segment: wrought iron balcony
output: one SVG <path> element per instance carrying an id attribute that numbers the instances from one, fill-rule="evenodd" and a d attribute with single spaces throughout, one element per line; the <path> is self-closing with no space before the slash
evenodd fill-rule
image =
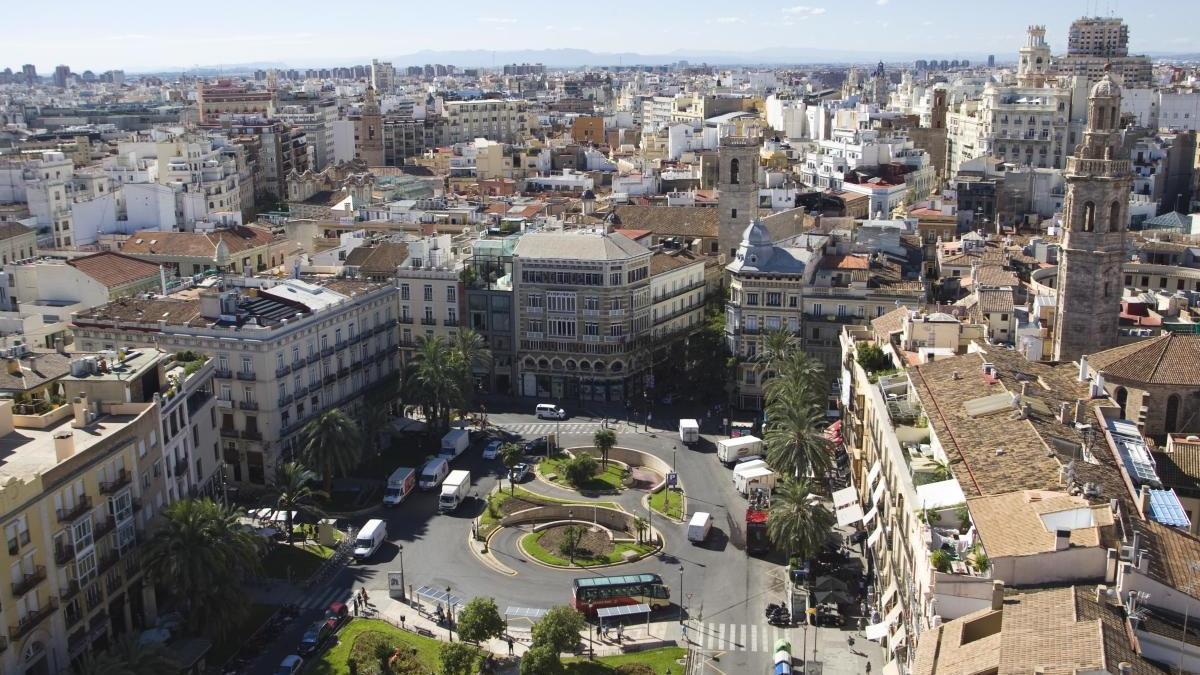
<path id="1" fill-rule="evenodd" d="M 256 381 L 256 373 L 252 371 L 247 371 L 243 370 L 236 373 L 236 379 L 246 381 Z"/>
<path id="2" fill-rule="evenodd" d="M 20 581 L 12 582 L 12 595 L 15 597 L 20 597 L 24 595 L 46 579 L 46 568 L 38 564 L 31 573 L 24 574 Z"/>
<path id="3" fill-rule="evenodd" d="M 50 597 L 45 605 L 34 611 L 27 613 L 17 624 L 9 626 L 9 635 L 11 640 L 15 641 L 19 641 L 31 632 L 47 618 L 51 616 L 59 608 L 58 598 Z"/>
<path id="4" fill-rule="evenodd" d="M 86 495 L 81 495 L 73 506 L 56 509 L 57 521 L 65 523 L 73 521 L 90 511 L 92 507 L 92 502 L 90 497 Z"/>
<path id="5" fill-rule="evenodd" d="M 131 479 L 129 472 L 124 469 L 120 469 L 112 480 L 108 481 L 102 481 L 100 484 L 100 490 L 101 494 L 109 495 L 113 494 L 125 486 L 128 485 Z"/>

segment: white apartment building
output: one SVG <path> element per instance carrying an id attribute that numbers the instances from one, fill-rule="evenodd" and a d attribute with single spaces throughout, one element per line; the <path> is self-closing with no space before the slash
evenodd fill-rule
<path id="1" fill-rule="evenodd" d="M 402 362 L 407 362 L 421 337 L 452 339 L 463 324 L 464 290 L 459 279 L 466 256 L 464 250 L 455 245 L 450 235 L 438 235 L 407 243 L 407 257 L 400 262 L 395 274 L 395 283 L 399 293 L 399 331 Z"/>
<path id="2" fill-rule="evenodd" d="M 905 188 L 914 201 L 925 198 L 932 190 L 935 173 L 928 154 L 924 150 L 915 148 L 912 141 L 902 135 L 883 135 L 875 129 L 839 128 L 834 130 L 830 139 L 816 141 L 816 149 L 807 153 L 800 168 L 801 179 L 807 184 L 836 191 L 844 188 L 847 174 L 851 172 L 877 172 L 882 165 L 900 164 L 909 170 L 902 175 Z M 890 208 L 883 213 L 890 214 Z"/>
<path id="3" fill-rule="evenodd" d="M 397 295 L 395 284 L 335 279 L 277 279 L 228 277 L 215 286 L 181 296 L 136 298 L 78 313 L 72 319 L 77 345 L 85 349 L 110 349 L 157 344 L 172 351 L 191 350 L 213 357 L 222 459 L 230 480 L 260 484 L 273 480 L 279 462 L 292 458 L 300 448 L 304 424 L 329 408 L 355 409 L 365 391 L 395 375 Z"/>
<path id="4" fill-rule="evenodd" d="M 39 244 L 46 248 L 71 248 L 81 243 L 76 235 L 76 223 L 86 230 L 115 222 L 117 210 L 117 198 L 106 175 L 99 171 L 75 168 L 73 160 L 60 151 L 44 151 L 39 159 L 16 160 L 0 163 L 0 202 L 27 204 L 31 216 L 36 219 L 39 233 Z"/>
<path id="5" fill-rule="evenodd" d="M 705 256 L 697 255 L 685 249 L 656 251 L 650 260 L 651 318 L 651 334 L 658 346 L 662 345 L 661 341 L 699 328 L 703 322 L 706 291 L 705 269 L 712 259 Z"/>
<path id="6" fill-rule="evenodd" d="M 476 138 L 481 138 L 513 144 L 521 142 L 528 136 L 530 125 L 524 100 L 496 99 L 485 99 L 465 101 L 447 101 L 443 105 L 448 124 L 447 131 L 447 139 L 450 143 L 469 142 Z"/>

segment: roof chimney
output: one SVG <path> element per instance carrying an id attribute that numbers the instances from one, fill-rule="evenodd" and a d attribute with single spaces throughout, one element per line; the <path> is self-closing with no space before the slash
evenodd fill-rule
<path id="1" fill-rule="evenodd" d="M 999 611 L 1003 609 L 1004 595 L 1004 582 L 1001 580 L 995 580 L 992 582 L 991 609 L 994 611 Z"/>
<path id="2" fill-rule="evenodd" d="M 1105 604 L 1107 601 L 1107 586 L 1102 584 L 1096 586 L 1096 590 L 1095 601 L 1099 604 Z"/>
<path id="3" fill-rule="evenodd" d="M 82 428 L 87 426 L 89 422 L 89 407 L 86 393 L 82 393 L 73 399 L 72 406 L 74 418 L 73 425 L 76 428 Z"/>
<path id="4" fill-rule="evenodd" d="M 1132 675 L 1132 665 L 1128 662 L 1120 662 L 1118 665 L 1118 671 L 1119 675 Z"/>
<path id="5" fill-rule="evenodd" d="M 1055 549 L 1057 551 L 1061 551 L 1070 547 L 1070 530 L 1062 529 L 1056 530 Z"/>
<path id="6" fill-rule="evenodd" d="M 1083 399 L 1077 399 L 1074 408 L 1074 424 L 1085 424 L 1086 407 Z"/>
<path id="7" fill-rule="evenodd" d="M 1149 508 L 1150 494 L 1150 485 L 1142 484 L 1137 496 L 1138 500 L 1138 509 L 1144 518 Z"/>
<path id="8" fill-rule="evenodd" d="M 1079 363 L 1079 371 L 1078 378 L 1080 382 L 1084 382 L 1088 381 L 1089 377 L 1088 373 L 1089 369 L 1087 357 L 1086 355 L 1081 355 Z"/>
<path id="9" fill-rule="evenodd" d="M 14 356 L 6 359 L 7 370 L 10 375 L 20 376 L 22 370 L 19 358 Z"/>
<path id="10" fill-rule="evenodd" d="M 53 434 L 56 462 L 60 463 L 71 457 L 75 451 L 74 433 L 72 429 L 67 428 L 60 429 Z"/>
<path id="11" fill-rule="evenodd" d="M 65 344 L 63 339 L 61 336 L 55 338 L 54 342 L 54 346 L 57 353 L 62 354 L 66 354 Z"/>
<path id="12" fill-rule="evenodd" d="M 1058 418 L 1062 424 L 1068 424 L 1072 421 L 1071 404 L 1065 401 L 1060 403 Z"/>

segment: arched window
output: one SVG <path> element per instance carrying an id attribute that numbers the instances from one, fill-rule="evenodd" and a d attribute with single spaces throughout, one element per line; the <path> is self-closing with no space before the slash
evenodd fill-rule
<path id="1" fill-rule="evenodd" d="M 1164 424 L 1164 431 L 1167 433 L 1173 433 L 1177 431 L 1180 400 L 1179 394 L 1171 394 L 1167 400 Z"/>
<path id="2" fill-rule="evenodd" d="M 1094 231 L 1095 223 L 1095 206 L 1093 202 L 1089 201 L 1083 205 L 1082 217 L 1083 216 L 1082 230 L 1086 232 L 1090 232 Z"/>
<path id="3" fill-rule="evenodd" d="M 1128 391 L 1123 387 L 1118 387 L 1115 392 L 1115 396 L 1114 396 L 1116 403 L 1120 409 L 1122 417 L 1127 419 L 1128 417 L 1125 412 L 1128 398 Z"/>
<path id="4" fill-rule="evenodd" d="M 730 174 L 730 184 L 739 184 L 740 178 L 739 174 L 740 172 L 740 164 L 739 159 L 735 158 L 730 160 L 729 168 Z"/>
<path id="5" fill-rule="evenodd" d="M 1110 110 L 1110 129 L 1118 129 L 1118 108 L 1114 105 Z"/>
<path id="6" fill-rule="evenodd" d="M 1121 220 L 1121 205 L 1119 201 L 1113 201 L 1110 207 L 1110 212 L 1108 222 L 1108 231 L 1118 231 L 1124 224 Z"/>

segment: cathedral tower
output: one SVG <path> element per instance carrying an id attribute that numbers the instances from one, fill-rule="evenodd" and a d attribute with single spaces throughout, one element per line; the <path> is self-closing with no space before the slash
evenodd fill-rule
<path id="1" fill-rule="evenodd" d="M 381 109 L 376 97 L 376 93 L 374 87 L 368 86 L 365 95 L 355 126 L 355 158 L 364 161 L 368 167 L 384 166 L 383 140 Z"/>
<path id="2" fill-rule="evenodd" d="M 758 172 L 760 139 L 755 136 L 727 136 L 720 139 L 718 153 L 719 230 L 718 235 L 720 253 L 725 256 L 727 262 L 734 259 L 741 240 L 741 235 L 746 226 L 757 215 L 758 191 Z"/>
<path id="3" fill-rule="evenodd" d="M 1038 24 L 1027 28 L 1027 43 L 1020 48 L 1017 75 L 1018 86 L 1025 87 L 1041 87 L 1045 85 L 1050 66 L 1051 56 L 1050 48 L 1045 40 L 1046 27 Z"/>
<path id="4" fill-rule="evenodd" d="M 1063 209 L 1063 238 L 1056 284 L 1057 302 L 1053 341 L 1053 358 L 1057 361 L 1076 361 L 1081 356 L 1116 346 L 1122 285 L 1121 263 L 1124 257 L 1129 195 L 1131 188 L 1131 160 L 1118 157 L 1121 91 L 1108 73 L 1092 87 L 1089 96 L 1088 117 L 1083 142 L 1067 160 L 1065 175 L 1067 186 Z"/>

